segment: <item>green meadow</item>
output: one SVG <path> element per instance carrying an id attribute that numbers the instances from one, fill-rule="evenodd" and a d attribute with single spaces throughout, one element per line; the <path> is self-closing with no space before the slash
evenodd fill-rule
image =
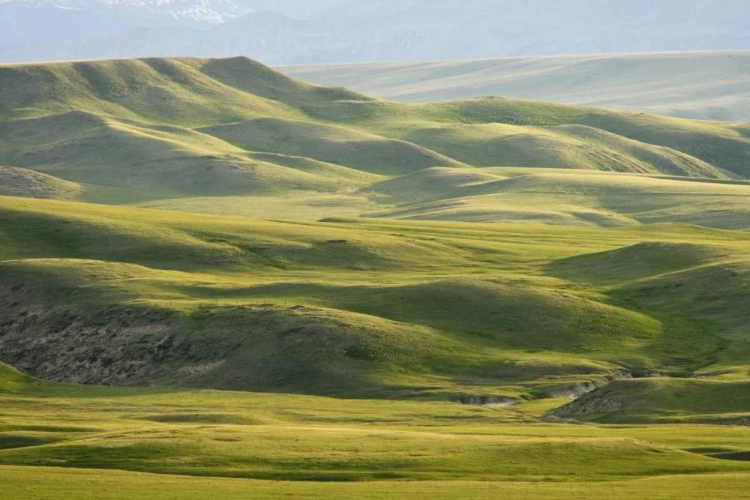
<path id="1" fill-rule="evenodd" d="M 750 485 L 750 169 L 750 130 L 747 125 L 660 117 L 630 112 L 497 98 L 427 104 L 400 104 L 297 81 L 244 58 L 224 60 L 153 59 L 0 66 L 0 345 L 0 494 L 5 498 L 353 498 L 743 498 Z"/>

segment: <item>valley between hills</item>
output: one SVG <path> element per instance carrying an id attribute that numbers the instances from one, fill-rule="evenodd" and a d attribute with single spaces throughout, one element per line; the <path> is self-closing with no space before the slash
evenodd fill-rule
<path id="1" fill-rule="evenodd" d="M 351 498 L 456 498 L 601 498 L 750 498 L 750 361 L 750 124 L 684 119 L 626 111 L 504 98 L 403 104 L 304 83 L 246 58 L 218 59 L 175 58 L 0 65 L 0 390 L 0 492 L 10 498 L 96 498 L 106 488 L 110 498 L 247 498 Z"/>

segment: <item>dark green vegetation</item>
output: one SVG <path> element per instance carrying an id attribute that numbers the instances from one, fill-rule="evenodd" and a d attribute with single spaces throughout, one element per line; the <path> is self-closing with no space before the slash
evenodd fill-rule
<path id="1" fill-rule="evenodd" d="M 1 198 L 0 304 L 5 317 L 1 340 L 3 360 L 32 374 L 54 380 L 118 385 L 149 384 L 261 391 L 268 390 L 354 397 L 415 397 L 455 401 L 472 395 L 480 401 L 515 402 L 581 394 L 612 379 L 657 374 L 696 381 L 688 387 L 700 390 L 704 380 L 733 376 L 727 387 L 742 393 L 748 368 L 747 294 L 750 234 L 677 225 L 658 225 L 611 229 L 353 219 L 314 223 L 274 222 L 18 198 Z M 708 418 L 705 409 L 692 415 L 695 420 Z"/>
<path id="2" fill-rule="evenodd" d="M 747 482 L 749 439 L 741 426 L 750 422 L 750 301 L 750 130 L 747 126 L 680 120 L 606 110 L 497 99 L 405 106 L 297 82 L 248 60 L 190 60 L 92 62 L 0 67 L 0 164 L 0 211 L 0 363 L 0 379 L 0 492 L 21 498 L 24 481 L 38 473 L 41 480 L 28 498 L 44 498 L 62 481 L 62 498 L 87 498 L 76 480 L 135 495 L 150 487 L 165 499 L 197 496 L 210 484 L 198 478 L 182 489 L 141 473 L 214 477 L 217 498 L 249 488 L 260 498 L 284 495 L 384 498 L 397 489 L 407 498 L 490 496 L 491 489 L 475 481 L 504 481 L 509 498 L 641 498 L 646 490 L 675 488 L 685 498 L 738 498 Z M 361 485 L 326 490 L 306 481 L 363 481 Z M 95 479 L 87 469 L 65 473 L 40 467 L 120 469 Z M 247 479 L 298 481 L 275 485 Z M 393 480 L 421 480 L 403 488 Z"/>

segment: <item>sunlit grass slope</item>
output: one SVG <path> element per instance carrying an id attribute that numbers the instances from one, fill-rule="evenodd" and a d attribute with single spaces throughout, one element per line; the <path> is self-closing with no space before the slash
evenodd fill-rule
<path id="1" fill-rule="evenodd" d="M 453 499 L 463 495 L 480 500 L 497 498 L 498 494 L 509 500 L 545 499 L 556 500 L 594 500 L 604 497 L 616 500 L 648 498 L 659 500 L 671 500 L 678 494 L 680 499 L 699 500 L 709 497 L 719 500 L 748 498 L 748 476 L 738 474 L 704 474 L 693 476 L 671 476 L 621 482 L 607 482 L 571 483 L 566 485 L 538 483 L 486 482 L 428 482 L 406 483 L 402 482 L 340 483 L 287 483 L 208 478 L 188 478 L 180 476 L 152 476 L 133 473 L 41 468 L 3 467 L 0 472 L 8 497 L 40 500 L 54 496 L 65 499 L 72 498 L 84 500 L 101 498 L 99 492 L 105 490 L 112 500 L 129 499 L 135 497 L 195 499 L 218 497 L 228 499 L 244 499 L 250 494 L 257 499 L 275 499 L 290 495 L 313 499 L 348 499 L 354 497 L 366 499 L 400 498 L 432 500 Z"/>
<path id="2" fill-rule="evenodd" d="M 344 165 L 353 168 L 374 173 L 396 175 L 432 167 L 459 166 L 458 162 L 407 142 L 397 141 L 355 131 L 345 128 L 313 123 L 273 119 L 260 119 L 246 122 L 203 128 L 201 132 L 212 135 L 249 151 L 261 151 L 308 157 L 329 163 Z"/>
<path id="3" fill-rule="evenodd" d="M 407 136 L 409 140 L 424 145 L 472 165 L 480 167 L 505 166 L 534 166 L 550 168 L 565 168 L 675 175 L 679 176 L 721 178 L 725 176 L 721 171 L 703 161 L 669 148 L 653 146 L 632 140 L 588 126 L 570 125 L 543 128 L 524 126 L 492 124 L 470 126 L 464 125 L 420 129 Z"/>
<path id="4" fill-rule="evenodd" d="M 2 359 L 30 373 L 55 380 L 122 385 L 152 384 L 380 397 L 407 395 L 451 400 L 467 395 L 529 401 L 573 393 L 624 375 L 659 372 L 680 377 L 715 367 L 740 367 L 749 348 L 743 306 L 748 235 L 686 226 L 661 226 L 611 230 L 530 225 L 486 225 L 356 220 L 320 223 L 286 223 L 17 198 L 1 199 L 0 303 L 6 315 Z M 705 297 L 725 267 L 736 274 L 736 287 L 719 302 Z M 679 279 L 685 287 L 675 294 L 671 282 Z M 633 260 L 644 263 L 635 274 Z"/>
<path id="5" fill-rule="evenodd" d="M 242 57 L 228 60 L 152 59 L 0 67 L 0 404 L 0 497 L 5 498 L 279 498 L 496 498 L 742 498 L 748 483 L 750 440 L 742 428 L 749 420 L 750 183 L 750 131 L 749 127 L 524 101 L 492 99 L 410 106 L 371 99 L 343 89 L 323 89 L 291 79 Z"/>
<path id="6" fill-rule="evenodd" d="M 392 206 L 383 205 L 380 211 L 368 212 L 368 216 L 396 218 L 485 222 L 508 221 L 540 222 L 569 225 L 623 226 L 664 222 L 681 222 L 725 229 L 748 230 L 750 185 L 744 182 L 709 182 L 678 178 L 644 176 L 628 174 L 534 169 L 503 168 L 474 170 L 430 169 L 376 183 L 362 191 L 378 194 Z"/>
<path id="7" fill-rule="evenodd" d="M 157 389 L 105 388 L 53 384 L 32 379 L 0 365 L 0 401 L 4 414 L 0 430 L 0 488 L 5 498 L 132 498 L 133 494 L 156 498 L 278 498 L 291 495 L 309 498 L 450 498 L 469 496 L 477 498 L 598 498 L 604 495 L 619 499 L 654 498 L 743 498 L 750 466 L 742 457 L 750 447 L 750 441 L 744 429 L 726 426 L 648 425 L 620 427 L 549 424 L 541 422 L 563 399 L 540 405 L 532 401 L 508 408 L 486 408 L 449 402 L 348 400 L 306 396 Z"/>
<path id="8" fill-rule="evenodd" d="M 570 171 L 604 171 L 710 179 L 747 179 L 750 160 L 750 131 L 745 125 L 667 118 L 639 113 L 507 99 L 484 98 L 440 103 L 409 105 L 370 98 L 341 88 L 320 88 L 291 78 L 245 58 L 214 60 L 180 58 L 98 61 L 0 66 L 0 164 L 46 174 L 45 182 L 59 187 L 6 190 L 6 194 L 73 199 L 112 204 L 144 203 L 154 207 L 261 216 L 306 219 L 305 208 L 318 205 L 312 198 L 341 195 L 337 208 L 319 217 L 387 212 L 404 202 L 370 194 L 374 183 L 431 168 L 487 169 L 491 167 L 542 168 Z M 580 198 L 570 197 L 545 211 L 538 207 L 528 209 L 513 198 L 469 200 L 470 209 L 429 210 L 428 218 L 485 221 L 522 220 L 575 224 L 584 219 L 607 226 L 641 220 L 616 207 L 579 205 Z M 683 219 L 691 207 L 682 199 L 660 215 L 667 221 L 698 222 Z M 307 195 L 296 216 L 280 212 L 278 200 Z M 397 207 L 422 213 L 422 207 Z M 216 208 L 204 200 L 216 197 Z M 728 210 L 742 212 L 737 203 Z M 266 212 L 254 207 L 269 205 Z M 704 223 L 716 226 L 709 216 Z M 470 215 L 456 217 L 462 210 Z"/>

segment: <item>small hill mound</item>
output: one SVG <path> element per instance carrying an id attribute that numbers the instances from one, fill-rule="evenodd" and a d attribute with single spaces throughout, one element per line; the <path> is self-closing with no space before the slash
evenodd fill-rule
<path id="1" fill-rule="evenodd" d="M 589 300 L 583 297 L 553 290 L 467 279 L 435 282 L 410 286 L 355 289 L 343 291 L 331 299 L 336 307 L 379 316 L 402 322 L 423 324 L 443 331 L 472 335 L 493 340 L 503 347 L 514 349 L 538 349 L 571 352 L 604 351 L 632 342 L 647 341 L 658 336 L 661 330 L 660 323 L 646 316 Z"/>
<path id="2" fill-rule="evenodd" d="M 153 279 L 159 276 L 143 267 L 92 261 L 0 263 L 0 308 L 14 324 L 4 334 L 2 359 L 48 380 L 101 385 L 151 385 L 216 388 L 229 390 L 276 391 L 365 396 L 389 389 L 374 373 L 390 366 L 410 367 L 411 371 L 437 357 L 448 359 L 457 352 L 467 353 L 465 347 L 424 327 L 400 324 L 379 318 L 320 308 L 256 305 L 200 308 L 184 311 L 120 302 L 139 295 L 106 285 L 107 279 Z M 10 376 L 0 369 L 0 392 Z M 49 341 L 47 349 L 37 343 L 43 338 Z M 84 276 L 81 272 L 95 272 L 100 274 Z M 86 343 L 78 341 L 85 335 Z"/>
<path id="3" fill-rule="evenodd" d="M 612 251 L 575 257 L 553 262 L 546 268 L 550 274 L 572 280 L 579 280 L 604 284 L 615 284 L 652 277 L 695 267 L 725 258 L 732 254 L 726 249 L 704 245 L 669 243 L 646 242 Z"/>
<path id="4" fill-rule="evenodd" d="M 712 165 L 673 149 L 646 144 L 590 127 L 579 125 L 567 125 L 552 127 L 534 127 L 496 124 L 458 125 L 419 129 L 408 135 L 407 139 L 473 166 L 482 167 L 504 166 L 508 167 L 529 166 L 545 168 L 579 169 L 710 178 L 727 178 L 726 174 Z"/>
<path id="5" fill-rule="evenodd" d="M 613 292 L 614 296 L 621 300 L 629 300 L 650 308 L 658 307 L 662 311 L 711 322 L 714 330 L 729 338 L 736 339 L 750 339 L 750 310 L 747 306 L 750 286 L 750 262 L 747 258 L 747 254 L 741 251 L 731 260 L 686 269 L 640 281 L 625 284 Z"/>
<path id="6" fill-rule="evenodd" d="M 15 369 L 1 362 L 0 363 L 0 394 L 11 394 L 18 393 L 23 386 L 31 380 L 30 377 L 25 376 Z"/>
<path id="7" fill-rule="evenodd" d="M 8 202 L 0 206 L 0 219 L 3 229 L 0 235 L 0 259 L 60 257 L 88 259 L 96 258 L 115 261 L 145 263 L 158 267 L 171 268 L 185 266 L 211 267 L 216 265 L 242 262 L 241 251 L 227 243 L 203 241 L 183 231 L 150 225 L 141 221 L 111 218 L 88 211 L 87 204 L 50 202 L 5 198 Z"/>
<path id="8" fill-rule="evenodd" d="M 560 417 L 607 423 L 653 423 L 686 422 L 713 424 L 740 424 L 750 421 L 750 381 L 727 381 L 688 379 L 651 378 L 652 379 L 619 380 L 582 397 L 557 411 L 556 415 Z"/>
<path id="9" fill-rule="evenodd" d="M 319 87 L 304 83 L 272 69 L 258 62 L 245 57 L 236 57 L 232 58 L 203 60 L 197 64 L 202 73 L 228 86 L 274 101 L 279 101 L 300 106 L 335 101 L 372 101 L 373 99 L 348 89 Z M 160 62 L 164 60 L 149 60 Z"/>
<path id="10" fill-rule="evenodd" d="M 444 199 L 464 196 L 468 190 L 479 185 L 483 185 L 504 179 L 500 174 L 486 172 L 482 170 L 472 169 L 457 169 L 436 167 L 418 171 L 410 174 L 390 179 L 374 184 L 365 189 L 406 201 L 423 201 L 437 199 Z"/>
<path id="11" fill-rule="evenodd" d="M 393 140 L 340 127 L 316 123 L 269 118 L 264 118 L 240 123 L 201 128 L 200 132 L 214 136 L 245 150 L 309 157 L 321 161 L 384 175 L 398 175 L 432 167 L 455 167 L 460 165 L 453 160 L 408 142 Z"/>
<path id="12" fill-rule="evenodd" d="M 358 185 L 372 179 L 343 169 L 287 167 L 291 160 L 281 158 L 280 164 L 253 158 L 244 151 L 214 137 L 178 127 L 154 125 L 137 121 L 100 118 L 90 114 L 71 112 L 34 119 L 17 120 L 0 124 L 0 142 L 8 147 L 10 159 L 20 166 L 81 183 L 119 188 L 137 199 L 172 198 L 187 196 L 221 196 L 276 192 L 291 189 L 305 189 L 331 192 L 346 186 Z"/>
<path id="13" fill-rule="evenodd" d="M 71 200 L 79 198 L 83 194 L 84 190 L 79 184 L 62 180 L 51 176 L 25 169 L 10 167 L 0 167 L 0 195 L 50 199 Z"/>
<path id="14" fill-rule="evenodd" d="M 569 125 L 581 125 L 597 129 L 645 144 L 666 147 L 686 154 L 740 178 L 750 178 L 750 141 L 731 124 L 702 121 L 694 121 L 629 112 L 510 99 L 487 98 L 444 103 L 421 105 L 417 107 L 425 112 L 445 114 L 457 121 L 478 124 L 500 124 L 537 127 L 551 127 Z"/>

